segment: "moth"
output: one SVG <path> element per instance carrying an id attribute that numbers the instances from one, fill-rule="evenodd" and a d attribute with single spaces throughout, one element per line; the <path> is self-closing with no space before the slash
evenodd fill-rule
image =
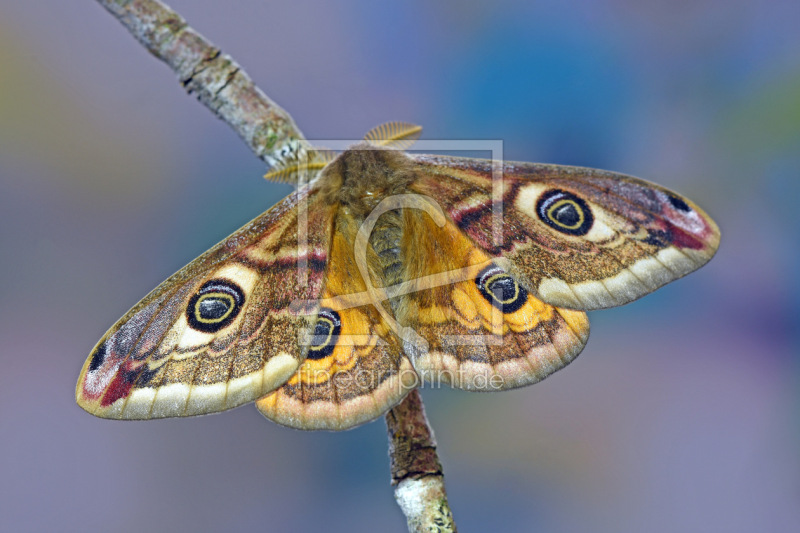
<path id="1" fill-rule="evenodd" d="M 292 194 L 174 274 L 138 303 L 104 335 L 84 363 L 75 392 L 78 405 L 99 418 L 145 419 L 206 414 L 253 402 L 266 418 L 293 428 L 343 430 L 375 419 L 400 402 L 409 391 L 424 382 L 443 383 L 466 390 L 504 390 L 535 383 L 567 365 L 581 352 L 590 334 L 586 311 L 626 304 L 698 268 L 710 260 L 720 243 L 717 224 L 691 201 L 664 188 L 632 177 L 589 168 L 483 160 L 402 152 L 419 135 L 420 127 L 394 122 L 374 129 L 362 142 L 335 156 L 322 151 L 313 152 L 308 164 L 285 165 L 266 177 L 287 178 L 304 171 L 320 171 Z"/>

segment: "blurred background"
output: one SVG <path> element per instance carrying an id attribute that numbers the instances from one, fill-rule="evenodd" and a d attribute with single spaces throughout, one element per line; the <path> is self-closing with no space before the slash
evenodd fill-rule
<path id="1" fill-rule="evenodd" d="M 265 92 L 292 114 L 308 138 L 359 138 L 373 126 L 392 119 L 420 123 L 427 139 L 503 139 L 506 159 L 590 166 L 636 175 L 681 192 L 702 206 L 722 227 L 722 244 L 716 259 L 698 272 L 623 308 L 591 313 L 592 339 L 576 363 L 536 386 L 497 395 L 426 389 L 423 394 L 438 440 L 453 512 L 462 531 L 635 532 L 800 531 L 800 250 L 797 233 L 800 222 L 800 4 L 795 0 L 646 0 L 373 2 L 172 0 L 171 4 L 199 31 L 239 61 Z M 182 90 L 170 70 L 152 57 L 96 2 L 0 2 L 0 275 L 5 281 L 0 292 L 0 531 L 319 531 L 406 531 L 391 491 L 383 420 L 340 434 L 296 432 L 268 422 L 250 405 L 216 416 L 131 423 L 95 419 L 74 405 L 74 386 L 83 361 L 104 331 L 159 282 L 288 193 L 289 187 L 262 181 L 264 168 L 232 131 Z M 216 219 L 196 218 L 197 207 L 215 203 Z"/>

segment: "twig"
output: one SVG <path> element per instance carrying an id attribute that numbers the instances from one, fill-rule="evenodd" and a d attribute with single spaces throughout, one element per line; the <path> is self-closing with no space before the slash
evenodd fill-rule
<path id="1" fill-rule="evenodd" d="M 392 480 L 392 484 L 395 488 L 395 498 L 406 516 L 410 532 L 452 532 L 456 531 L 446 494 L 442 468 L 437 455 L 435 438 L 426 417 L 421 397 L 418 390 L 413 390 L 402 402 L 386 414 Z"/>
<path id="2" fill-rule="evenodd" d="M 282 162 L 295 159 L 307 149 L 304 137 L 289 114 L 266 96 L 235 61 L 188 25 L 184 19 L 169 7 L 156 0 L 96 0 L 110 12 L 155 56 L 166 63 L 177 75 L 186 92 L 196 94 L 197 98 L 217 116 L 232 127 L 253 151 L 271 168 Z"/>
<path id="3" fill-rule="evenodd" d="M 308 147 L 304 137 L 289 114 L 268 98 L 230 56 L 225 54 L 188 25 L 182 17 L 158 0 L 96 0 L 110 12 L 155 56 L 169 65 L 189 94 L 195 93 L 201 102 L 235 130 L 257 156 L 271 168 L 279 164 L 299 157 Z M 415 390 L 386 415 L 389 438 L 389 452 L 395 497 L 407 519 L 410 532 L 456 532 L 445 492 L 443 474 L 432 431 L 428 424 L 420 394 Z"/>

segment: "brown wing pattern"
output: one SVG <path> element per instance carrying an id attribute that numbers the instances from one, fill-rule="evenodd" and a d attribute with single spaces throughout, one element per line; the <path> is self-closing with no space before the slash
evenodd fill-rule
<path id="1" fill-rule="evenodd" d="M 335 208 L 323 202 L 317 192 L 304 189 L 293 194 L 170 277 L 128 312 L 98 343 L 84 365 L 76 388 L 77 403 L 94 415 L 110 418 L 140 419 L 201 414 L 228 409 L 253 400 L 277 388 L 293 374 L 305 356 L 296 339 L 306 332 L 317 309 L 314 302 L 322 292 Z M 307 204 L 308 225 L 298 218 Z M 298 305 L 295 300 L 308 300 L 310 304 Z"/>
<path id="2" fill-rule="evenodd" d="M 702 266 L 714 255 L 719 243 L 719 228 L 698 206 L 678 194 L 636 178 L 592 169 L 527 163 L 505 163 L 502 180 L 493 181 L 489 161 L 431 156 L 415 156 L 423 175 L 412 187 L 417 192 L 436 198 L 461 230 L 491 256 L 502 256 L 511 261 L 507 267 L 531 282 L 529 289 L 539 298 L 554 305 L 587 310 L 622 305 Z M 499 244 L 493 238 L 492 190 L 502 200 L 502 232 Z"/>

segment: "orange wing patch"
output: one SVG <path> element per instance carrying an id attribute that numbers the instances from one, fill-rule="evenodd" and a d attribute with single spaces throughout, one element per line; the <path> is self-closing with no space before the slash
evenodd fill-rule
<path id="1" fill-rule="evenodd" d="M 469 390 L 497 390 L 517 387 L 538 381 L 569 363 L 582 349 L 588 337 L 589 326 L 585 313 L 554 307 L 533 297 L 526 286 L 527 281 L 501 259 L 493 259 L 474 245 L 450 221 L 439 228 L 428 215 L 409 211 L 406 215 L 406 249 L 420 250 L 426 261 L 408 261 L 406 275 L 415 282 L 414 291 L 404 295 L 398 318 L 401 324 L 412 327 L 428 344 L 427 349 L 419 349 L 406 342 L 406 351 L 423 380 L 437 383 L 441 382 Z"/>
<path id="2" fill-rule="evenodd" d="M 404 355 L 398 339 L 368 298 L 364 298 L 366 286 L 358 272 L 353 255 L 353 238 L 347 230 L 353 226 L 346 214 L 340 213 L 330 255 L 326 289 L 308 337 L 299 343 L 308 347 L 306 358 L 300 368 L 285 385 L 255 403 L 262 415 L 278 423 L 300 429 L 319 429 L 342 430 L 373 420 L 401 401 L 406 394 L 420 382 L 410 362 Z"/>
<path id="3" fill-rule="evenodd" d="M 379 337 L 371 328 L 369 317 L 360 309 L 332 309 L 324 306 L 318 315 L 314 333 L 309 340 L 309 353 L 298 371 L 287 383 L 297 387 L 301 382 L 306 385 L 318 385 L 329 381 L 332 376 L 352 370 L 360 358 L 368 357 L 377 344 Z"/>

